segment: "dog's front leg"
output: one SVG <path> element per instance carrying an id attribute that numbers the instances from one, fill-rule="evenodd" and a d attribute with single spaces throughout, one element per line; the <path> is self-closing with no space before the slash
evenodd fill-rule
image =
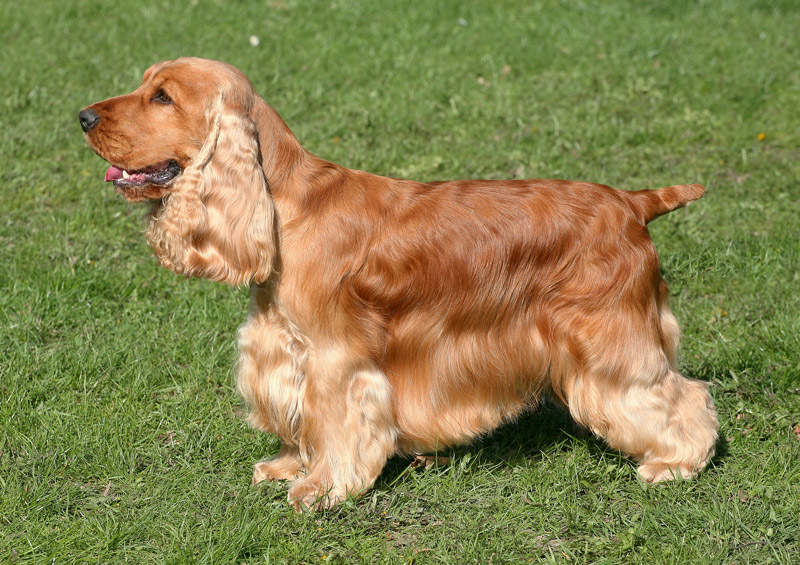
<path id="1" fill-rule="evenodd" d="M 241 327 L 239 335 L 240 356 L 238 371 L 237 387 L 251 410 L 247 419 L 253 427 L 280 436 L 283 445 L 277 457 L 256 463 L 253 470 L 252 484 L 257 484 L 263 481 L 294 479 L 303 473 L 303 463 L 297 446 L 305 384 L 305 376 L 303 370 L 306 354 L 306 348 L 302 337 L 277 307 L 262 308 L 255 302 L 256 306 L 246 324 Z"/>
<path id="2" fill-rule="evenodd" d="M 369 489 L 379 475 L 386 461 L 396 450 L 396 428 L 392 408 L 391 387 L 385 375 L 371 362 L 349 360 L 340 355 L 311 359 L 308 367 L 300 437 L 300 452 L 308 472 L 306 476 L 295 481 L 287 494 L 290 502 L 298 512 L 304 507 L 321 508 L 334 506 L 349 494 L 354 495 Z"/>

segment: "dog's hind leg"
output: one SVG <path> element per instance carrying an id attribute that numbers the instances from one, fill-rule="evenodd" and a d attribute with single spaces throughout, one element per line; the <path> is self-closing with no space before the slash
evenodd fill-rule
<path id="1" fill-rule="evenodd" d="M 705 383 L 684 377 L 678 373 L 670 370 L 649 384 L 639 382 L 601 391 L 585 380 L 573 388 L 569 408 L 574 418 L 606 441 L 608 445 L 634 458 L 639 464 L 638 472 L 645 481 L 654 482 L 680 477 L 691 478 L 704 468 L 714 453 L 718 427 L 715 409 Z"/>
<path id="2" fill-rule="evenodd" d="M 694 476 L 707 465 L 714 453 L 718 430 L 716 411 L 705 382 L 683 377 L 679 372 L 670 371 L 661 380 L 641 392 L 631 391 L 628 402 L 634 411 L 632 419 L 635 428 L 641 430 L 638 450 L 632 454 L 640 463 L 638 471 L 642 478 L 650 483 L 680 477 L 689 478 Z M 641 411 L 635 409 L 642 405 Z"/>
<path id="3" fill-rule="evenodd" d="M 648 331 L 631 332 L 632 325 L 628 325 L 615 336 L 612 329 L 600 339 L 585 341 L 582 348 L 586 355 L 584 361 L 568 363 L 575 373 L 565 381 L 562 397 L 574 419 L 602 438 L 612 447 L 634 458 L 639 464 L 638 472 L 645 481 L 654 482 L 680 477 L 691 478 L 707 465 L 714 453 L 717 437 L 718 423 L 715 408 L 706 383 L 685 377 L 674 369 L 675 352 L 677 344 L 677 324 L 670 314 L 660 329 L 671 333 L 664 335 Z M 637 344 L 622 342 L 623 335 L 636 336 Z"/>

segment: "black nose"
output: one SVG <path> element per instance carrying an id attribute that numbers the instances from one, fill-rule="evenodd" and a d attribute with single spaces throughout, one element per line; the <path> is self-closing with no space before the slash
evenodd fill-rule
<path id="1" fill-rule="evenodd" d="M 79 120 L 81 127 L 84 132 L 87 132 L 95 127 L 100 121 L 100 117 L 93 110 L 89 109 L 84 109 L 79 112 Z"/>

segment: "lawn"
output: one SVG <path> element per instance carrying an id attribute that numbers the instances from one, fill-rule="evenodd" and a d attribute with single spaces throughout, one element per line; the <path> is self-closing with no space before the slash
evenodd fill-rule
<path id="1" fill-rule="evenodd" d="M 457 2 L 145 1 L 115 8 L 109 2 L 32 0 L 0 3 L 0 180 L 0 562 L 263 563 L 510 563 L 548 561 L 587 563 L 796 563 L 800 554 L 800 286 L 800 5 L 795 1 L 493 1 Z M 683 333 L 681 370 L 710 383 L 722 426 L 717 458 L 696 481 L 649 486 L 636 480 L 635 464 L 580 430 L 552 403 L 472 445 L 443 453 L 450 460 L 425 470 L 393 458 L 372 491 L 331 511 L 295 515 L 286 502 L 286 484 L 250 487 L 252 462 L 277 452 L 277 439 L 248 429 L 233 383 L 236 329 L 247 313 L 247 290 L 179 277 L 158 266 L 142 235 L 144 207 L 126 203 L 103 181 L 104 164 L 84 143 L 76 116 L 81 106 L 134 89 L 151 62 L 190 54 L 224 60 L 242 69 L 310 151 L 346 166 L 415 179 L 549 177 L 591 180 L 630 190 L 697 181 L 709 188 L 704 200 L 650 224 Z"/>

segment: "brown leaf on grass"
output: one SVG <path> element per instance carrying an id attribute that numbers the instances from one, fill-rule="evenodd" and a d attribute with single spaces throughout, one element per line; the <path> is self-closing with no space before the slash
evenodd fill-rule
<path id="1" fill-rule="evenodd" d="M 170 445 L 174 444 L 174 440 L 177 434 L 172 430 L 167 431 L 167 432 L 159 434 L 158 437 L 164 444 L 168 444 Z"/>
<path id="2" fill-rule="evenodd" d="M 112 485 L 111 481 L 109 481 L 105 487 L 102 493 L 103 498 L 104 497 L 108 497 L 110 493 Z"/>
<path id="3" fill-rule="evenodd" d="M 794 434 L 797 439 L 800 440 L 800 424 L 798 424 L 794 426 L 793 431 Z"/>

